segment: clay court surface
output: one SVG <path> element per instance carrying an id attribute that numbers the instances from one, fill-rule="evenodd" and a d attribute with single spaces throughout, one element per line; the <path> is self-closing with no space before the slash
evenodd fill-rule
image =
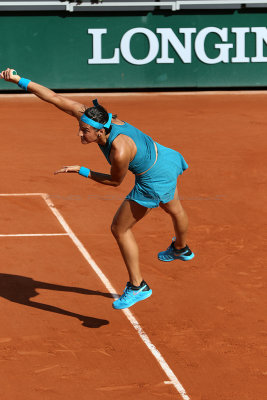
<path id="1" fill-rule="evenodd" d="M 152 343 L 160 353 L 184 390 L 183 396 L 168 377 L 123 312 L 112 310 L 112 296 L 54 215 L 42 196 L 0 196 L 0 239 L 1 249 L 0 292 L 1 309 L 0 340 L 0 400 L 105 400 L 153 400 L 157 399 L 226 400 L 262 400 L 266 398 L 267 375 L 266 264 L 267 243 L 266 226 L 267 176 L 266 153 L 266 127 L 267 93 L 149 94 L 98 95 L 98 101 L 122 119 L 136 126 L 162 144 L 181 151 L 190 167 L 178 181 L 179 192 L 190 220 L 188 243 L 197 256 L 191 262 L 163 263 L 157 260 L 157 253 L 169 245 L 173 233 L 170 218 L 160 209 L 155 209 L 133 230 L 139 245 L 143 275 L 154 291 L 151 298 L 134 306 L 130 310 Z M 109 167 L 96 144 L 82 146 L 77 135 L 77 121 L 31 95 L 15 96 L 0 96 L 1 194 L 47 193 L 66 222 L 120 295 L 128 278 L 117 245 L 110 232 L 112 218 L 123 199 L 133 186 L 134 178 L 130 173 L 119 188 L 107 187 L 73 174 L 52 175 L 54 171 L 65 165 L 83 165 L 100 172 L 109 172 Z M 72 95 L 76 100 L 89 105 L 94 95 Z"/>

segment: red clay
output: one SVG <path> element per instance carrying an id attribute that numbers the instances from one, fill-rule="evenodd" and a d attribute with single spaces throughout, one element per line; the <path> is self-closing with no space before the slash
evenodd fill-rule
<path id="1" fill-rule="evenodd" d="M 116 97 L 101 94 L 97 97 L 110 111 L 149 134 L 157 141 L 182 153 L 191 168 L 179 179 L 179 191 L 190 220 L 188 243 L 197 256 L 190 262 L 163 263 L 157 260 L 157 252 L 168 246 L 173 233 L 169 217 L 157 208 L 135 227 L 135 234 L 139 244 L 143 275 L 153 289 L 153 297 L 132 307 L 135 316 L 183 385 L 191 400 L 263 400 L 266 394 L 267 367 L 266 363 L 267 333 L 266 310 L 266 184 L 267 180 L 266 151 L 266 94 L 259 94 L 192 95 L 158 94 Z M 0 294 L 1 298 L 0 371 L 1 400 L 65 399 L 72 400 L 181 399 L 174 386 L 163 384 L 167 378 L 123 314 L 111 308 L 112 298 L 68 237 L 0 237 L 1 251 Z M 1 193 L 45 192 L 50 194 L 56 206 L 117 290 L 121 292 L 127 279 L 126 270 L 109 227 L 116 210 L 133 185 L 133 176 L 128 176 L 119 188 L 109 188 L 75 175 L 52 175 L 61 166 L 79 164 L 105 173 L 110 168 L 96 145 L 81 146 L 77 135 L 77 121 L 34 97 L 0 97 L 1 113 Z M 63 230 L 40 197 L 17 198 L 0 198 L 1 234 L 32 233 L 59 233 Z M 79 101 L 89 104 L 91 96 L 79 96 Z"/>

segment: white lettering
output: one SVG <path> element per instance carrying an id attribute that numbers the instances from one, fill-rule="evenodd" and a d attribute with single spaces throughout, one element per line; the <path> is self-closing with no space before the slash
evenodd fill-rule
<path id="1" fill-rule="evenodd" d="M 154 60 L 158 53 L 159 47 L 158 38 L 153 32 L 148 29 L 139 27 L 141 28 L 134 28 L 128 31 L 123 35 L 120 46 L 122 55 L 126 61 L 132 64 L 137 65 L 142 65 L 147 64 Z M 136 34 L 144 34 L 147 38 L 149 42 L 149 49 L 148 53 L 146 57 L 142 59 L 137 59 L 133 57 L 130 47 L 130 43 L 132 38 Z"/>
<path id="2" fill-rule="evenodd" d="M 255 28 L 251 28 L 251 32 L 256 33 L 256 57 L 252 57 L 251 60 L 253 63 L 260 62 L 267 62 L 267 57 L 264 57 L 263 54 L 263 43 L 267 44 L 267 28 L 265 27 L 253 27 Z"/>
<path id="3" fill-rule="evenodd" d="M 246 27 L 242 28 L 241 27 L 239 28 L 232 28 L 231 31 L 232 32 L 236 34 L 236 56 L 231 59 L 232 62 L 235 63 L 247 63 L 251 60 L 250 59 L 249 57 L 245 57 L 245 34 L 251 31 L 250 30 L 250 29 Z"/>
<path id="4" fill-rule="evenodd" d="M 231 31 L 235 38 L 235 43 L 228 43 L 228 28 L 207 27 L 197 32 L 197 28 L 179 28 L 177 34 L 170 28 L 156 28 L 157 35 L 149 29 L 138 27 L 125 32 L 121 39 L 120 48 L 114 48 L 107 47 L 113 41 L 107 38 L 103 39 L 103 36 L 107 34 L 107 28 L 95 29 L 88 29 L 88 34 L 92 34 L 92 58 L 88 58 L 88 64 L 120 64 L 120 53 L 128 63 L 135 65 L 144 65 L 149 63 L 156 59 L 156 64 L 174 64 L 178 56 L 183 63 L 188 64 L 192 63 L 192 58 L 196 56 L 203 64 L 232 63 L 267 63 L 267 27 L 232 27 Z M 145 35 L 148 42 L 148 48 L 146 56 L 140 59 L 136 58 L 133 48 L 132 38 L 138 34 Z M 212 51 L 210 44 L 210 40 L 206 40 L 209 34 L 217 35 L 219 43 L 214 43 L 214 49 L 218 49 L 218 53 L 215 58 L 211 58 L 208 53 L 208 49 Z M 255 49 L 255 53 L 253 57 L 249 57 L 245 54 L 251 52 L 250 48 L 247 44 L 248 33 L 251 32 L 256 35 L 249 34 L 254 37 Z M 112 58 L 103 58 L 103 45 L 106 51 L 110 51 Z M 230 51 L 235 45 L 235 52 L 229 61 Z M 192 42 L 195 35 L 194 51 L 192 55 Z M 183 34 L 183 40 L 180 38 Z M 173 56 L 170 56 L 170 51 Z"/>
<path id="5" fill-rule="evenodd" d="M 205 41 L 208 34 L 213 33 L 217 34 L 221 39 L 225 43 L 228 39 L 228 29 L 224 28 L 220 29 L 215 27 L 209 27 L 201 30 L 198 34 L 195 41 L 195 51 L 197 56 L 203 63 L 210 64 L 216 64 L 220 62 L 229 63 L 229 49 L 233 47 L 233 44 L 223 43 L 219 44 L 215 44 L 215 48 L 220 50 L 218 57 L 212 59 L 208 57 L 205 51 Z"/>
<path id="6" fill-rule="evenodd" d="M 88 60 L 88 64 L 120 64 L 119 49 L 115 48 L 114 52 L 114 56 L 111 58 L 102 58 L 102 35 L 107 33 L 107 29 L 88 29 L 88 34 L 92 34 L 93 36 L 93 58 L 89 59 Z"/>
<path id="7" fill-rule="evenodd" d="M 192 33 L 196 33 L 196 28 L 179 28 L 178 32 L 184 34 L 184 46 L 180 41 L 171 28 L 159 28 L 155 31 L 161 35 L 161 57 L 156 60 L 157 63 L 162 63 L 167 64 L 174 63 L 174 58 L 169 58 L 169 43 L 171 44 L 178 55 L 184 63 L 192 63 L 192 51 L 191 47 L 192 37 Z"/>

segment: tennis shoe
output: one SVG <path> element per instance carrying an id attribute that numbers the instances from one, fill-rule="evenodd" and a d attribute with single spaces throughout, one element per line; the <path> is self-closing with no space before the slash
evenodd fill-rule
<path id="1" fill-rule="evenodd" d="M 121 297 L 113 302 L 113 305 L 112 305 L 114 309 L 123 309 L 128 308 L 130 307 L 136 303 L 149 297 L 152 295 L 152 291 L 149 287 L 145 281 L 142 281 L 140 286 L 138 287 L 133 286 L 130 282 L 129 283 L 128 281 L 125 289 Z"/>
<path id="2" fill-rule="evenodd" d="M 158 259 L 165 262 L 169 262 L 175 260 L 179 260 L 186 261 L 190 260 L 194 258 L 194 254 L 187 245 L 183 249 L 179 250 L 175 248 L 174 243 L 176 239 L 177 238 L 173 237 L 171 245 L 166 249 L 168 250 L 160 252 L 158 254 Z"/>

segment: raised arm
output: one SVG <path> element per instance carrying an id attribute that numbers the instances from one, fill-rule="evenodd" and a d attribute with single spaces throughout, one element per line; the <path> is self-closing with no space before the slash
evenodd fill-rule
<path id="1" fill-rule="evenodd" d="M 34 82 L 30 81 L 27 86 L 27 91 L 32 93 L 38 97 L 42 100 L 54 105 L 56 107 L 79 120 L 86 108 L 83 104 L 76 102 L 56 93 L 53 91 L 41 85 Z M 16 74 L 14 76 L 14 70 L 9 68 L 1 72 L 0 77 L 5 80 L 13 83 L 18 84 L 22 77 Z"/>

